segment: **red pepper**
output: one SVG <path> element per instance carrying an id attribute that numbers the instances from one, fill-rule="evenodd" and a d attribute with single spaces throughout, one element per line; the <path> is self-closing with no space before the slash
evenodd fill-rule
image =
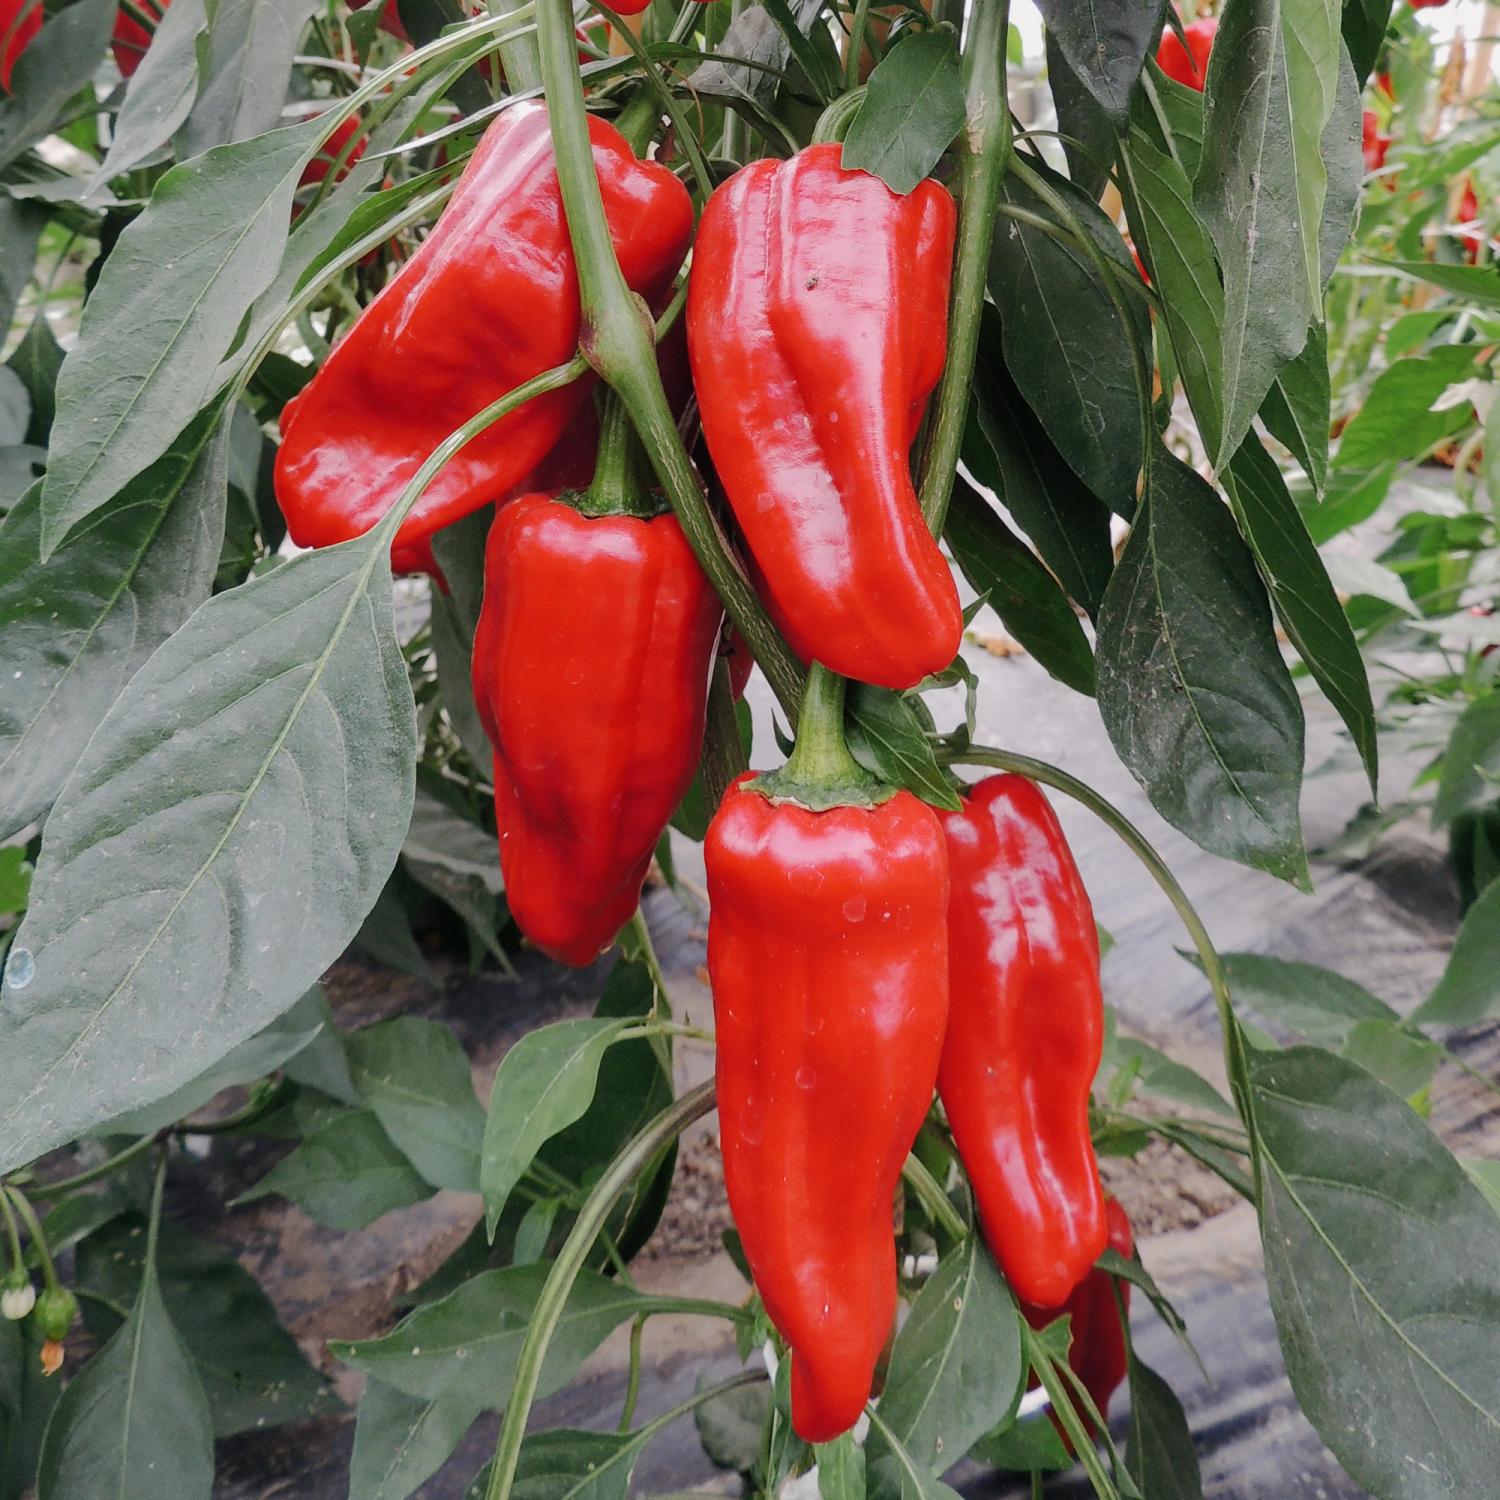
<path id="1" fill-rule="evenodd" d="M 113 29 L 112 51 L 117 65 L 123 77 L 131 78 L 142 61 L 157 28 L 171 0 L 131 0 L 134 10 L 151 23 L 149 27 L 123 6 L 117 14 Z"/>
<path id="2" fill-rule="evenodd" d="M 1449 0 L 1410 0 L 1411 7 L 1418 10 L 1429 8 L 1436 8 L 1447 4 Z"/>
<path id="3" fill-rule="evenodd" d="M 1470 177 L 1465 183 L 1458 207 L 1458 219 L 1461 224 L 1474 225 L 1479 216 L 1479 205 L 1473 182 Z M 1484 242 L 1483 235 L 1477 227 L 1471 227 L 1461 232 L 1460 239 L 1464 249 L 1465 260 L 1471 265 L 1477 265 Z"/>
<path id="4" fill-rule="evenodd" d="M 361 133 L 361 119 L 357 113 L 342 121 L 333 131 L 325 143 L 304 169 L 299 179 L 299 187 L 323 182 L 338 163 L 335 181 L 341 181 L 364 153 L 368 143 Z M 352 139 L 355 143 L 343 154 Z"/>
<path id="5" fill-rule="evenodd" d="M 303 546 L 329 545 L 363 533 L 379 520 L 441 439 L 502 395 L 574 355 L 581 321 L 576 272 L 562 208 L 545 106 L 533 103 L 514 106 L 490 125 L 466 168 L 448 208 L 421 246 L 359 317 L 282 419 L 283 441 L 275 466 L 276 493 L 294 541 Z M 628 283 L 651 302 L 666 293 L 686 251 L 693 225 L 688 191 L 663 166 L 637 159 L 614 127 L 591 115 L 589 125 L 612 240 Z M 505 493 L 552 449 L 593 382 L 580 379 L 565 389 L 537 397 L 486 430 L 443 469 L 400 528 L 403 542 L 428 534 Z"/>
<path id="6" fill-rule="evenodd" d="M 1167 76 L 1180 84 L 1200 92 L 1205 89 L 1206 73 L 1218 23 L 1215 18 L 1205 17 L 1184 26 L 1186 47 L 1170 27 L 1165 28 L 1156 55 L 1157 62 Z"/>
<path id="7" fill-rule="evenodd" d="M 674 516 L 588 515 L 561 500 L 539 493 L 516 500 L 499 511 L 486 547 L 484 600 L 472 654 L 475 703 L 495 749 L 494 771 L 500 857 L 511 915 L 536 946 L 567 964 L 586 965 L 612 940 L 634 911 L 656 842 L 691 782 L 700 758 L 709 674 L 723 613 Z"/>
<path id="8" fill-rule="evenodd" d="M 16 63 L 43 26 L 44 14 L 42 0 L 0 0 L 0 86 L 10 93 L 12 72 Z"/>
<path id="9" fill-rule="evenodd" d="M 736 703 L 742 699 L 755 663 L 747 642 L 737 629 L 730 627 L 721 652 L 725 659 L 730 681 L 731 692 Z"/>
<path id="10" fill-rule="evenodd" d="M 951 888 L 949 923 L 951 1004 L 937 1086 L 975 1195 L 987 1241 L 1019 1298 L 1043 1306 L 1061 1305 L 1103 1249 L 1107 1232 L 1103 1194 L 1090 1134 L 1089 1096 L 1104 1040 L 1098 940 L 1089 900 L 1055 814 L 1037 785 L 1018 775 L 996 775 L 966 790 L 962 811 L 939 813 L 947 843 Z"/>
<path id="11" fill-rule="evenodd" d="M 1115 1302 L 1115 1279 L 1102 1269 L 1092 1268 L 1061 1308 L 1045 1308 L 1022 1304 L 1022 1311 L 1032 1327 L 1040 1330 L 1064 1314 L 1072 1318 L 1068 1361 L 1102 1415 L 1107 1419 L 1110 1399 L 1128 1372 L 1128 1350 L 1121 1318 L 1121 1306 L 1128 1313 L 1130 1284 L 1122 1280 L 1118 1283 L 1120 1307 Z M 1109 1194 L 1105 1199 L 1108 1228 L 1108 1246 L 1127 1258 L 1133 1254 L 1134 1244 L 1129 1218 L 1118 1200 Z M 1094 1425 L 1085 1412 L 1080 1414 L 1091 1433 Z M 1054 1413 L 1053 1420 L 1061 1434 L 1062 1429 Z"/>
<path id="12" fill-rule="evenodd" d="M 687 315 L 690 356 L 708 448 L 744 537 L 769 608 L 797 654 L 845 676 L 901 689 L 950 664 L 961 640 L 962 613 L 951 573 L 922 517 L 909 472 L 909 449 L 944 362 L 955 214 L 948 191 L 930 179 L 902 198 L 875 176 L 840 167 L 841 146 L 815 145 L 787 161 L 761 160 L 741 170 L 715 192 L 705 210 L 694 251 Z"/>
<path id="13" fill-rule="evenodd" d="M 711 910 L 707 951 L 717 1029 L 717 1092 L 727 1193 L 752 1273 L 768 1314 L 792 1349 L 791 1398 L 794 1427 L 807 1441 L 828 1441 L 854 1424 L 864 1408 L 877 1362 L 892 1327 L 896 1298 L 893 1196 L 906 1157 L 930 1104 L 947 1005 L 946 861 L 941 831 L 932 810 L 904 790 L 873 806 L 843 806 L 815 812 L 789 801 L 772 801 L 742 777 L 727 793 L 708 831 L 705 855 Z"/>
<path id="14" fill-rule="evenodd" d="M 1378 117 L 1373 111 L 1364 110 L 1362 121 L 1362 149 L 1366 173 L 1378 172 L 1385 162 L 1393 138 L 1380 131 Z"/>

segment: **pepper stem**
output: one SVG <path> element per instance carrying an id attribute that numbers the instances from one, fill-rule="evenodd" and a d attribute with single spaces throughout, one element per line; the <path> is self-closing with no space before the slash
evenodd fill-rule
<path id="1" fill-rule="evenodd" d="M 607 392 L 603 404 L 599 447 L 594 477 L 587 490 L 573 502 L 581 514 L 591 517 L 634 516 L 649 519 L 663 512 L 665 508 L 644 450 L 624 403 L 615 392 Z"/>
<path id="2" fill-rule="evenodd" d="M 794 802 L 815 811 L 846 805 L 871 806 L 895 794 L 855 760 L 847 747 L 843 725 L 847 680 L 815 661 L 809 671 L 803 695 L 795 745 L 787 764 L 777 771 L 756 777 L 748 786 L 773 800 Z"/>

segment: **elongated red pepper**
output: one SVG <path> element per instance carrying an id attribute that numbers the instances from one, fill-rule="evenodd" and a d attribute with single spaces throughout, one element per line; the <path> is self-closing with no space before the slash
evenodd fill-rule
<path id="1" fill-rule="evenodd" d="M 12 91 L 12 73 L 16 63 L 44 24 L 44 8 L 41 0 L 0 0 L 0 85 L 7 93 Z"/>
<path id="2" fill-rule="evenodd" d="M 1210 55 L 1216 35 L 1218 23 L 1214 17 L 1204 17 L 1188 24 L 1182 29 L 1186 45 L 1170 27 L 1165 28 L 1155 58 L 1168 77 L 1189 88 L 1203 93 L 1206 85 L 1206 74 Z"/>
<path id="3" fill-rule="evenodd" d="M 902 198 L 872 174 L 842 170 L 838 145 L 817 145 L 784 162 L 759 160 L 734 175 L 709 200 L 695 245 L 687 313 L 690 356 L 708 448 L 745 539 L 769 609 L 802 659 L 874 684 L 903 689 L 950 664 L 961 639 L 961 609 L 950 571 L 923 520 L 909 472 L 909 449 L 943 365 L 956 210 L 946 189 L 929 180 Z"/>
<path id="4" fill-rule="evenodd" d="M 171 0 L 131 0 L 140 17 L 152 23 L 147 25 L 123 5 L 117 14 L 112 33 L 112 52 L 122 76 L 129 79 L 139 67 Z"/>
<path id="5" fill-rule="evenodd" d="M 967 789 L 962 811 L 939 813 L 947 842 L 952 893 L 949 908 L 951 1006 L 937 1087 L 972 1185 L 987 1241 L 1019 1298 L 1044 1307 L 1062 1304 L 1106 1245 L 1105 1204 L 1087 1118 L 1090 1090 L 1102 1054 L 1103 1024 L 1097 931 L 1086 891 L 1055 815 L 1038 786 L 1021 776 L 998 774 Z"/>
<path id="6" fill-rule="evenodd" d="M 1393 137 L 1381 131 L 1378 116 L 1372 110 L 1364 110 L 1362 117 L 1362 149 L 1365 171 L 1370 174 L 1383 168 Z"/>
<path id="7" fill-rule="evenodd" d="M 762 795 L 742 777 L 726 794 L 704 844 L 711 909 L 708 952 L 717 1030 L 717 1092 L 727 1192 L 754 1279 L 769 1315 L 792 1349 L 791 1399 L 794 1426 L 809 1442 L 830 1440 L 859 1419 L 892 1324 L 897 1296 L 892 1193 L 930 1102 L 947 1008 L 946 863 L 941 830 L 932 811 L 904 790 L 873 806 L 842 806 L 819 812 Z"/>
<path id="8" fill-rule="evenodd" d="M 511 915 L 536 946 L 567 964 L 591 963 L 634 912 L 655 844 L 692 780 L 702 749 L 708 679 L 723 610 L 671 514 L 587 516 L 563 500 L 540 494 L 514 500 L 498 513 L 486 548 L 484 601 L 472 655 L 475 704 L 492 742 L 500 857 Z"/>
<path id="9" fill-rule="evenodd" d="M 293 539 L 303 546 L 327 545 L 362 534 L 379 520 L 441 439 L 504 394 L 574 355 L 581 321 L 576 270 L 561 202 L 546 110 L 541 104 L 520 104 L 503 113 L 486 131 L 440 221 L 421 246 L 361 315 L 298 398 L 282 412 L 283 441 L 275 466 L 276 493 Z M 615 128 L 591 115 L 589 125 L 607 219 L 626 280 L 648 300 L 661 298 L 682 262 L 693 226 L 688 192 L 663 166 L 636 159 Z M 564 389 L 536 397 L 486 430 L 441 471 L 400 529 L 402 542 L 420 537 L 497 498 L 521 480 L 551 450 L 593 382 L 581 379 Z"/>
<path id="10" fill-rule="evenodd" d="M 1043 1308 L 1022 1303 L 1022 1311 L 1033 1328 L 1042 1329 L 1062 1315 L 1071 1317 L 1071 1337 L 1068 1355 L 1069 1366 L 1076 1373 L 1106 1421 L 1111 1398 L 1128 1371 L 1128 1350 L 1120 1310 L 1128 1312 L 1131 1285 L 1122 1279 L 1118 1284 L 1120 1307 L 1115 1300 L 1115 1279 L 1102 1269 L 1092 1268 L 1060 1308 Z M 1122 1205 L 1110 1194 L 1105 1199 L 1109 1247 L 1128 1259 L 1135 1249 L 1130 1221 Z M 1084 1425 L 1092 1431 L 1094 1423 L 1083 1413 Z M 1054 1423 L 1062 1430 L 1054 1414 Z"/>

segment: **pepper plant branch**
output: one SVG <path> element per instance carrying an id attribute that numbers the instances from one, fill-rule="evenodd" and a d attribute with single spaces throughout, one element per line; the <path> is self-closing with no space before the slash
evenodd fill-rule
<path id="1" fill-rule="evenodd" d="M 502 1423 L 484 1500 L 509 1500 L 525 1431 L 538 1388 L 545 1355 L 575 1281 L 617 1198 L 656 1154 L 688 1126 L 714 1108 L 714 1092 L 711 1080 L 684 1094 L 646 1126 L 615 1158 L 593 1189 L 559 1252 L 536 1301 L 517 1362 L 514 1381 Z"/>
<path id="2" fill-rule="evenodd" d="M 710 683 L 702 764 L 706 805 L 711 809 L 716 809 L 729 785 L 748 768 L 745 758 L 727 665 L 721 656 L 716 659 Z"/>
<path id="3" fill-rule="evenodd" d="M 42 1198 L 56 1197 L 109 1176 L 150 1149 L 158 1137 L 153 1133 L 140 1138 L 105 1160 L 88 1169 L 69 1176 L 31 1185 L 29 1189 L 31 1196 Z"/>
<path id="4" fill-rule="evenodd" d="M 786 713 L 795 719 L 802 688 L 802 671 L 732 556 L 706 500 L 691 461 L 683 445 L 661 383 L 649 318 L 625 281 L 614 253 L 594 165 L 571 16 L 566 0 L 537 0 L 543 79 L 562 196 L 577 266 L 581 306 L 583 351 L 588 362 L 623 399 L 687 539 L 735 623 L 750 644 Z"/>
<path id="5" fill-rule="evenodd" d="M 721 148 L 723 156 L 737 163 L 743 162 L 749 146 L 749 124 L 736 109 L 725 109 L 724 127 Z M 729 24 L 731 28 L 749 6 L 751 0 L 730 0 Z"/>
<path id="6" fill-rule="evenodd" d="M 860 67 L 871 5 L 871 0 L 858 0 L 853 14 L 846 44 L 847 50 L 844 81 L 846 89 L 853 90 L 860 82 Z"/>
<path id="7" fill-rule="evenodd" d="M 1021 1324 L 1024 1351 L 1031 1369 L 1047 1393 L 1052 1411 L 1062 1425 L 1076 1456 L 1082 1463 L 1099 1500 L 1120 1500 L 1119 1492 L 1104 1469 L 1094 1445 L 1084 1427 L 1050 1356 L 1028 1325 L 1022 1319 Z"/>
<path id="8" fill-rule="evenodd" d="M 500 42 L 500 49 L 508 88 L 512 90 L 534 89 L 540 85 L 541 75 L 537 44 L 534 35 Z M 487 0 L 487 7 L 492 17 L 513 20 L 532 12 L 533 6 L 526 0 Z"/>
<path id="9" fill-rule="evenodd" d="M 923 458 L 920 490 L 923 516 L 934 535 L 941 534 L 956 473 L 969 404 L 1000 185 L 1010 156 L 1010 118 L 1006 95 L 1005 52 L 1008 33 L 1008 0 L 986 0 L 975 8 L 962 61 L 966 94 L 966 117 L 959 173 L 959 222 L 949 330 L 949 348 Z"/>
<path id="10" fill-rule="evenodd" d="M 903 1176 L 933 1220 L 939 1223 L 957 1242 L 962 1240 L 969 1234 L 969 1227 L 926 1166 L 913 1154 L 909 1154 L 903 1166 Z"/>
<path id="11" fill-rule="evenodd" d="M 26 1227 L 28 1237 L 39 1258 L 46 1288 L 54 1291 L 61 1286 L 48 1242 L 34 1209 L 25 1194 L 12 1185 L 0 1189 L 0 1193 L 7 1194 Z"/>

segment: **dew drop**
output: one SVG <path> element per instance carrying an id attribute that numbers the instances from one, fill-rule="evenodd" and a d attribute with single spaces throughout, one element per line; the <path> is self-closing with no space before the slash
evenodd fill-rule
<path id="1" fill-rule="evenodd" d="M 812 1067 L 805 1066 L 798 1069 L 795 1075 L 796 1086 L 804 1090 L 809 1090 L 813 1088 L 817 1081 L 816 1071 Z"/>
<path id="2" fill-rule="evenodd" d="M 866 898 L 862 894 L 848 898 L 843 904 L 842 913 L 845 919 L 852 923 L 862 921 L 866 915 L 868 903 Z"/>
<path id="3" fill-rule="evenodd" d="M 6 968 L 6 979 L 10 988 L 18 990 L 27 987 L 35 977 L 35 966 L 33 957 L 30 951 L 24 948 L 17 948 L 12 953 Z"/>

